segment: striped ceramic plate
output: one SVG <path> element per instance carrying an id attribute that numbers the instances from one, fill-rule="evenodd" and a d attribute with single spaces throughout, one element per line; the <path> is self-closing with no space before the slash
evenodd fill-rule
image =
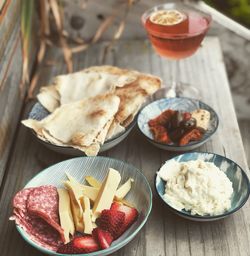
<path id="1" fill-rule="evenodd" d="M 76 178 L 80 182 L 84 181 L 84 177 L 90 175 L 102 181 L 108 172 L 108 168 L 111 167 L 119 171 L 121 175 L 122 179 L 120 184 L 124 183 L 129 178 L 133 178 L 134 182 L 130 192 L 125 199 L 135 205 L 140 214 L 138 220 L 118 239 L 113 242 L 110 248 L 88 254 L 89 255 L 107 255 L 113 253 L 131 241 L 140 230 L 146 222 L 152 207 L 152 194 L 150 186 L 146 178 L 139 169 L 129 164 L 122 161 L 110 158 L 97 156 L 99 157 L 83 157 L 75 158 L 61 162 L 47 168 L 39 173 L 31 180 L 26 184 L 25 188 L 30 187 L 34 187 L 44 185 L 53 185 L 57 187 L 62 187 L 62 181 L 67 179 L 65 172 Z M 21 228 L 17 226 L 18 231 L 27 242 L 44 253 L 51 255 L 62 255 L 39 246 L 29 238 L 28 234 Z"/>

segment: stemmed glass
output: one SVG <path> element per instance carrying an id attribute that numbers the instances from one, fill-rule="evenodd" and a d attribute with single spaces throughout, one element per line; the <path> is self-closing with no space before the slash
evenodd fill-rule
<path id="1" fill-rule="evenodd" d="M 148 36 L 156 53 L 162 57 L 170 59 L 174 61 L 175 69 L 171 84 L 165 84 L 164 88 L 160 91 L 160 95 L 164 97 L 175 97 L 176 95 L 190 97 L 199 97 L 199 91 L 194 87 L 188 84 L 179 81 L 180 74 L 179 65 L 179 61 L 192 55 L 197 51 L 208 30 L 212 20 L 210 15 L 194 9 L 184 4 L 174 3 L 168 3 L 166 4 L 158 5 L 146 11 L 142 16 L 142 22 L 148 34 Z"/>

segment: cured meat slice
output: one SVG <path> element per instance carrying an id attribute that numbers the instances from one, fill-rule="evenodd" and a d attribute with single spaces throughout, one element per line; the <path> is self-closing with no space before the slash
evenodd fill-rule
<path id="1" fill-rule="evenodd" d="M 15 213 L 19 215 L 19 217 L 23 217 L 27 210 L 26 209 L 26 204 L 28 197 L 30 193 L 30 192 L 34 190 L 34 188 L 27 188 L 18 192 L 13 199 L 12 204 L 13 204 L 14 212 Z"/>
<path id="2" fill-rule="evenodd" d="M 43 219 L 40 217 L 28 212 L 27 205 L 29 199 L 30 193 L 37 189 L 41 188 L 39 187 L 37 188 L 30 188 L 24 189 L 18 192 L 13 199 L 13 216 L 9 219 L 15 220 L 16 224 L 20 226 L 29 236 L 32 241 L 44 248 L 55 251 L 57 250 L 59 246 L 63 244 L 61 237 L 58 231 Z M 58 200 L 56 204 L 53 198 L 50 202 L 58 205 Z M 55 212 L 59 210 L 51 206 L 51 210 L 53 208 Z M 53 191 L 50 187 L 47 191 Z M 52 211 L 49 216 L 53 216 Z M 55 221 L 57 219 L 54 216 Z M 58 221 L 58 214 L 57 218 Z"/>
<path id="3" fill-rule="evenodd" d="M 48 225 L 45 221 L 40 218 L 26 214 L 24 218 L 15 217 L 16 224 L 20 226 L 29 236 L 31 240 L 35 242 L 36 244 L 41 246 L 44 248 L 55 251 L 57 250 L 59 246 L 63 244 L 63 242 L 62 242 L 59 234 L 55 229 Z"/>
<path id="4" fill-rule="evenodd" d="M 56 187 L 49 185 L 45 185 L 47 186 L 41 186 L 36 188 L 31 191 L 28 197 L 27 204 L 27 209 L 30 214 L 35 214 L 33 215 L 38 216 L 44 220 L 58 231 L 63 241 L 65 241 L 64 235 L 64 231 L 63 230 L 59 224 L 59 214 L 58 216 L 59 202 L 58 193 Z"/>

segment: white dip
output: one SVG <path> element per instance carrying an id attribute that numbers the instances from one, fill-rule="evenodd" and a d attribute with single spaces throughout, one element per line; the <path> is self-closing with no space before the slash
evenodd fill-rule
<path id="1" fill-rule="evenodd" d="M 173 160 L 163 165 L 159 172 L 160 176 L 166 183 L 164 198 L 172 207 L 178 210 L 184 209 L 191 212 L 191 214 L 206 215 L 216 215 L 221 214 L 228 210 L 231 206 L 231 198 L 233 191 L 232 184 L 223 171 L 222 171 L 212 163 L 199 160 L 179 163 Z"/>

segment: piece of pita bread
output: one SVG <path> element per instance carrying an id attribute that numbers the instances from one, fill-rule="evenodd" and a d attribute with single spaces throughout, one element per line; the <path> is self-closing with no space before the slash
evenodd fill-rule
<path id="1" fill-rule="evenodd" d="M 96 142 L 91 144 L 90 146 L 86 147 L 78 145 L 71 144 L 67 144 L 63 143 L 52 136 L 46 130 L 42 130 L 43 136 L 37 136 L 44 141 L 48 142 L 61 147 L 71 147 L 79 150 L 84 152 L 87 156 L 96 156 L 98 153 L 100 149 L 100 144 Z"/>
<path id="2" fill-rule="evenodd" d="M 146 100 L 148 96 L 156 92 L 161 86 L 161 81 L 158 77 L 150 76 L 152 75 L 141 74 L 138 79 L 134 82 L 121 88 L 116 89 L 115 93 L 120 99 L 120 104 L 118 112 L 115 117 L 115 118 L 120 125 L 127 127 L 131 123 L 141 107 Z"/>
<path id="3" fill-rule="evenodd" d="M 161 88 L 162 80 L 158 77 L 148 74 L 141 73 L 139 77 L 138 82 L 139 87 L 145 90 L 148 96 L 153 94 L 158 90 Z"/>
<path id="4" fill-rule="evenodd" d="M 125 131 L 125 127 L 122 126 L 114 119 L 108 131 L 107 135 L 105 139 L 105 141 L 111 139 L 124 132 Z"/>
<path id="5" fill-rule="evenodd" d="M 138 110 L 145 100 L 147 93 L 136 85 L 134 86 L 135 87 L 129 86 L 122 88 L 117 89 L 115 93 L 120 99 L 120 104 L 118 112 L 115 117 L 119 124 L 123 125 L 123 122 L 131 115 L 135 115 L 137 110 Z"/>
<path id="6" fill-rule="evenodd" d="M 51 114 L 42 120 L 40 121 L 28 119 L 21 122 L 25 125 L 31 128 L 40 136 L 42 136 L 49 141 L 54 144 L 72 145 L 74 147 L 86 149 L 86 147 L 96 147 L 97 144 L 102 144 L 104 141 L 110 126 L 113 121 L 114 116 L 118 110 L 120 99 L 113 94 L 108 94 L 64 105 L 58 108 Z"/>
<path id="7" fill-rule="evenodd" d="M 69 74 L 56 76 L 53 81 L 53 86 L 42 87 L 37 97 L 39 101 L 49 112 L 53 112 L 56 108 L 62 105 L 96 96 L 114 92 L 116 87 L 121 87 L 134 81 L 138 78 L 136 77 L 138 76 L 132 75 L 132 72 L 126 72 L 122 73 L 117 72 L 109 73 L 106 68 L 95 71 L 94 67 L 92 71 L 91 68 L 85 71 L 81 71 Z"/>
<path id="8" fill-rule="evenodd" d="M 105 65 L 101 65 L 103 66 L 93 66 L 83 70 L 83 72 L 88 73 L 94 72 L 101 73 L 105 73 L 110 75 L 114 75 L 118 76 L 116 87 L 123 87 L 123 86 L 134 82 L 137 80 L 140 73 L 136 71 L 133 70 L 123 69 L 113 66 Z"/>
<path id="9" fill-rule="evenodd" d="M 54 85 L 50 85 L 50 86 L 41 87 L 40 92 L 37 96 L 38 100 L 49 112 L 53 112 L 58 106 L 59 108 L 60 102 L 60 96 Z"/>

